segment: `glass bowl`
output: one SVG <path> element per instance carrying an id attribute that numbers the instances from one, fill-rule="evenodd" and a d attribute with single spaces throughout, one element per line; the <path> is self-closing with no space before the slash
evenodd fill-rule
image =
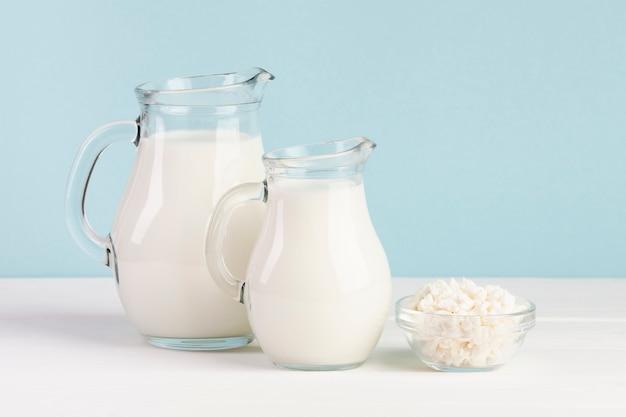
<path id="1" fill-rule="evenodd" d="M 528 331 L 535 326 L 535 306 L 533 302 L 516 296 L 516 306 L 520 307 L 518 312 L 506 314 L 469 315 L 463 314 L 425 313 L 409 308 L 412 296 L 405 296 L 395 303 L 396 323 L 404 332 L 410 347 L 420 360 L 433 369 L 441 371 L 488 371 L 496 369 L 510 360 L 521 346 Z"/>

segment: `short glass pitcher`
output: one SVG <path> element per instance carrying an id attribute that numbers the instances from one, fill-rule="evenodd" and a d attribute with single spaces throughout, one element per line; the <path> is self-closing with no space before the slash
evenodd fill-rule
<path id="1" fill-rule="evenodd" d="M 366 160 L 376 144 L 363 136 L 350 139 L 289 147 L 266 153 L 263 158 L 266 174 L 265 181 L 239 185 L 224 195 L 217 206 L 207 232 L 206 260 L 213 278 L 226 293 L 246 306 L 254 335 L 265 354 L 279 367 L 303 370 L 337 370 L 354 368 L 364 362 L 378 342 L 389 313 L 391 290 L 390 270 L 385 252 L 371 222 L 366 202 L 363 175 Z M 264 201 L 266 208 L 262 228 L 257 240 L 245 275 L 240 274 L 228 260 L 224 244 L 228 228 L 238 220 L 231 217 L 235 210 L 257 201 Z"/>

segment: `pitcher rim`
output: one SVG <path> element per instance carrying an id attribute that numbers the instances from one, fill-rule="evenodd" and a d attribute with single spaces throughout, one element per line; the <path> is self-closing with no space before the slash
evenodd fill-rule
<path id="1" fill-rule="evenodd" d="M 252 67 L 247 69 L 236 71 L 211 74 L 185 76 L 166 78 L 154 81 L 150 81 L 140 84 L 135 87 L 135 92 L 142 95 L 159 94 L 184 94 L 192 92 L 204 92 L 231 88 L 247 84 L 257 80 L 261 75 L 267 75 L 266 81 L 274 80 L 274 75 L 260 67 Z M 176 81 L 189 80 L 210 79 L 216 79 L 220 77 L 224 78 L 229 76 L 244 75 L 251 74 L 240 81 L 227 84 L 193 88 L 165 88 L 166 84 Z M 157 88 L 160 84 L 163 88 Z"/>
<path id="2" fill-rule="evenodd" d="M 318 171 L 324 171 L 335 168 L 341 167 L 362 166 L 370 152 L 376 147 L 376 143 L 370 139 L 364 136 L 356 136 L 351 138 L 321 142 L 315 142 L 279 148 L 265 153 L 262 158 L 265 165 L 269 168 L 273 168 L 293 170 Z M 338 147 L 342 144 L 350 144 L 350 142 L 357 142 L 348 146 L 344 149 L 337 149 L 333 152 L 328 152 L 316 154 L 294 153 L 290 154 L 290 150 L 297 152 L 309 149 L 328 147 L 332 149 L 333 146 Z M 321 165 L 316 165 L 316 161 L 328 161 Z"/>

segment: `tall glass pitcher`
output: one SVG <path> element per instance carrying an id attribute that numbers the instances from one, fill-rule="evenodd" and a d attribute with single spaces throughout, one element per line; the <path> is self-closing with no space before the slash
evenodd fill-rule
<path id="1" fill-rule="evenodd" d="M 217 205 L 207 233 L 207 262 L 213 277 L 224 291 L 247 306 L 252 329 L 262 349 L 276 365 L 285 368 L 307 370 L 336 370 L 353 368 L 364 362 L 377 343 L 388 315 L 391 292 L 390 271 L 386 255 L 370 220 L 365 197 L 362 172 L 375 143 L 362 137 L 338 141 L 290 147 L 267 153 L 264 157 L 266 180 L 255 184 L 242 184 L 227 192 Z M 267 207 L 262 228 L 245 275 L 236 272 L 222 255 L 226 249 L 223 244 L 228 228 L 238 221 L 233 215 L 235 210 L 257 201 L 264 201 Z"/>
<path id="2" fill-rule="evenodd" d="M 135 89 L 141 112 L 137 120 L 114 122 L 100 127 L 85 140 L 74 161 L 66 191 L 66 220 L 72 236 L 83 250 L 112 269 L 122 304 L 130 320 L 139 332 L 153 345 L 166 348 L 196 350 L 228 349 L 248 344 L 253 338 L 245 309 L 221 291 L 209 275 L 204 256 L 204 233 L 218 199 L 229 189 L 241 183 L 263 180 L 264 174 L 262 162 L 263 147 L 259 126 L 258 113 L 264 87 L 273 76 L 259 67 L 241 72 L 173 79 L 143 84 Z M 119 204 L 110 235 L 102 236 L 92 229 L 84 212 L 84 200 L 91 173 L 99 155 L 108 145 L 122 140 L 133 142 L 137 147 L 134 163 L 127 186 Z M 233 268 L 244 272 L 263 217 L 262 204 L 257 207 L 247 207 L 237 212 L 238 220 L 230 230 L 224 254 Z"/>

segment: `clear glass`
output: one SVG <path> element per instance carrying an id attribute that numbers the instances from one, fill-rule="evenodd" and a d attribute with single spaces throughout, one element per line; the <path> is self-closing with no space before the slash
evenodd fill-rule
<path id="1" fill-rule="evenodd" d="M 279 177 L 297 179 L 313 179 L 351 177 L 360 180 L 359 174 L 364 170 L 367 159 L 376 146 L 374 142 L 364 137 L 356 137 L 342 140 L 300 145 L 274 150 L 265 154 L 263 160 L 268 177 Z"/>
<path id="2" fill-rule="evenodd" d="M 245 309 L 223 293 L 211 278 L 205 264 L 204 233 L 218 199 L 232 187 L 244 183 L 263 180 L 264 174 L 262 162 L 263 149 L 258 116 L 263 90 L 272 75 L 258 67 L 236 73 L 180 78 L 142 84 L 135 89 L 141 113 L 136 121 L 115 122 L 98 129 L 86 139 L 76 157 L 66 190 L 66 218 L 71 235 L 88 254 L 110 266 L 116 279 L 119 295 L 129 319 L 150 344 L 161 347 L 189 350 L 218 350 L 247 345 L 253 338 Z M 127 186 L 120 201 L 110 234 L 102 237 L 89 226 L 83 203 L 90 176 L 98 157 L 109 144 L 123 140 L 136 144 L 136 156 Z M 244 271 L 261 223 L 263 208 L 249 207 L 238 211 L 236 227 L 229 229 L 229 238 L 223 245 L 227 260 Z M 128 134 L 111 135 L 125 128 Z"/>
<path id="3" fill-rule="evenodd" d="M 515 304 L 520 307 L 520 311 L 508 314 L 479 315 L 451 314 L 433 314 L 421 312 L 408 307 L 413 296 L 406 296 L 396 302 L 396 324 L 404 330 L 407 341 L 411 349 L 422 362 L 435 370 L 461 372 L 474 372 L 494 370 L 508 362 L 520 348 L 528 332 L 535 324 L 535 306 L 531 301 L 518 297 Z"/>
<path id="4" fill-rule="evenodd" d="M 233 189 L 222 198 L 215 211 L 207 236 L 207 246 L 211 251 L 207 263 L 219 285 L 234 298 L 246 304 L 252 329 L 262 349 L 272 362 L 280 368 L 302 370 L 344 370 L 356 367 L 364 362 L 377 343 L 387 317 L 391 291 L 390 271 L 386 256 L 369 217 L 363 182 L 363 170 L 374 143 L 366 138 L 359 137 L 339 141 L 296 146 L 269 152 L 263 156 L 267 179 L 262 183 L 242 185 Z M 266 207 L 262 228 L 245 275 L 234 273 L 220 259 L 221 242 L 225 235 L 225 228 L 235 220 L 231 218 L 232 210 L 249 201 L 265 201 Z"/>

